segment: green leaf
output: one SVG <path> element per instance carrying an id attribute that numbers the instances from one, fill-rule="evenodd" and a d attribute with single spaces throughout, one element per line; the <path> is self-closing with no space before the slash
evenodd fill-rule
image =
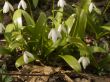
<path id="1" fill-rule="evenodd" d="M 32 0 L 33 2 L 34 7 L 36 8 L 38 4 L 38 1 L 40 0 Z"/>
<path id="2" fill-rule="evenodd" d="M 35 32 L 34 30 L 35 35 L 37 38 L 41 38 L 45 31 L 46 27 L 46 19 L 47 21 L 46 14 L 43 12 L 41 12 L 39 17 L 36 23 Z"/>
<path id="3" fill-rule="evenodd" d="M 16 26 L 21 29 L 22 29 L 22 11 L 19 9 L 15 11 L 13 17 L 13 21 Z"/>
<path id="4" fill-rule="evenodd" d="M 22 55 L 21 57 L 19 57 L 16 61 L 15 66 L 18 67 L 19 67 L 25 64 L 23 57 Z M 29 62 L 31 62 L 35 60 L 36 59 L 30 58 L 29 57 Z"/>
<path id="5" fill-rule="evenodd" d="M 72 43 L 78 47 L 79 49 L 84 50 L 88 50 L 88 48 L 86 44 L 78 37 L 74 38 L 76 37 L 72 38 L 71 39 L 70 37 L 69 42 Z"/>
<path id="6" fill-rule="evenodd" d="M 15 29 L 15 25 L 13 24 L 9 24 L 6 26 L 5 33 L 11 32 Z"/>
<path id="7" fill-rule="evenodd" d="M 82 38 L 84 37 L 86 27 L 87 21 L 87 15 L 84 10 L 81 11 L 78 21 L 79 19 L 77 27 L 77 31 L 76 35 L 77 35 Z"/>
<path id="8" fill-rule="evenodd" d="M 110 52 L 106 57 L 102 59 L 99 63 L 100 66 L 103 67 L 107 65 L 110 65 Z M 107 69 L 108 69 L 108 68 L 107 67 Z"/>
<path id="9" fill-rule="evenodd" d="M 10 54 L 10 50 L 4 47 L 1 47 L 0 45 L 0 54 L 4 55 L 5 54 Z"/>
<path id="10" fill-rule="evenodd" d="M 92 53 L 100 52 L 105 53 L 106 51 L 106 50 L 100 47 L 96 46 L 93 46 L 89 47 L 89 48 Z"/>
<path id="11" fill-rule="evenodd" d="M 36 23 L 38 25 L 42 26 L 46 23 L 47 17 L 46 19 L 46 14 L 43 12 L 41 12 L 39 17 Z"/>
<path id="12" fill-rule="evenodd" d="M 61 24 L 62 19 L 63 15 L 63 8 L 60 8 L 56 14 L 55 19 L 53 19 L 54 25 L 55 23 L 55 28 L 58 28 L 59 24 Z"/>
<path id="13" fill-rule="evenodd" d="M 60 55 L 60 57 L 64 59 L 67 64 L 77 72 L 80 72 L 81 71 L 81 67 L 76 58 L 70 55 Z"/>
<path id="14" fill-rule="evenodd" d="M 5 79 L 4 77 L 4 82 L 12 82 L 13 80 L 14 79 L 10 76 L 6 75 Z"/>
<path id="15" fill-rule="evenodd" d="M 87 22 L 87 13 L 83 10 L 85 9 L 80 10 L 82 11 L 78 10 L 77 11 L 74 24 L 71 30 L 70 35 L 73 37 L 78 37 L 83 38 L 85 33 Z"/>
<path id="16" fill-rule="evenodd" d="M 32 18 L 26 11 L 22 10 L 22 13 L 26 21 L 27 25 L 34 26 L 35 26 L 34 18 L 33 20 Z"/>
<path id="17" fill-rule="evenodd" d="M 18 48 L 23 45 L 22 42 L 14 41 L 10 43 L 9 46 L 10 49 L 13 50 L 16 48 Z"/>
<path id="18" fill-rule="evenodd" d="M 65 23 L 69 30 L 70 29 L 71 29 L 75 21 L 75 14 L 72 14 L 65 22 Z"/>
<path id="19" fill-rule="evenodd" d="M 88 12 L 88 9 L 90 4 L 92 0 L 80 0 L 80 8 L 86 10 L 84 11 Z"/>
<path id="20" fill-rule="evenodd" d="M 100 27 L 106 30 L 110 31 L 110 26 L 102 26 Z"/>

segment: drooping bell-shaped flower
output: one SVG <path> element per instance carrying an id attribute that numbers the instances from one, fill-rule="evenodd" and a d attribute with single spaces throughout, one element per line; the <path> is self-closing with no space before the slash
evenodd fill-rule
<path id="1" fill-rule="evenodd" d="M 65 34 L 67 32 L 63 24 L 60 24 L 58 28 L 58 32 L 60 32 L 61 34 L 62 30 Z"/>
<path id="2" fill-rule="evenodd" d="M 48 39 L 52 38 L 52 41 L 55 43 L 56 42 L 58 38 L 62 38 L 61 33 L 60 35 L 60 31 L 59 33 L 55 28 L 52 28 L 49 33 L 48 35 Z"/>
<path id="3" fill-rule="evenodd" d="M 91 2 L 89 6 L 89 12 L 91 13 L 94 7 L 95 7 L 94 3 Z"/>
<path id="4" fill-rule="evenodd" d="M 1 22 L 0 24 L 0 33 L 2 33 L 5 28 L 3 24 Z"/>
<path id="5" fill-rule="evenodd" d="M 80 57 L 78 61 L 79 64 L 80 62 L 85 70 L 86 68 L 90 63 L 90 61 L 88 57 Z"/>
<path id="6" fill-rule="evenodd" d="M 18 5 L 18 8 L 19 10 L 21 6 L 25 11 L 27 7 L 27 6 L 26 2 L 23 0 L 21 0 Z"/>
<path id="7" fill-rule="evenodd" d="M 66 1 L 64 0 L 59 0 L 57 4 L 57 6 L 62 8 L 66 5 Z"/>
<path id="8" fill-rule="evenodd" d="M 33 59 L 34 59 L 34 57 L 30 52 L 26 51 L 24 51 L 23 56 L 24 62 L 27 63 L 29 62 L 29 57 Z"/>
<path id="9" fill-rule="evenodd" d="M 12 5 L 7 1 L 5 1 L 5 3 L 3 7 L 3 13 L 8 13 L 10 9 L 11 10 L 14 11 L 14 9 Z"/>

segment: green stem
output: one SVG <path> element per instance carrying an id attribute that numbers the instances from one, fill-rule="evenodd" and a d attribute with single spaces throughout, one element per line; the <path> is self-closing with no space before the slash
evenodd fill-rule
<path id="1" fill-rule="evenodd" d="M 27 2 L 29 6 L 29 10 L 32 18 L 33 18 L 33 15 L 30 2 L 28 1 L 30 0 L 27 0 Z"/>
<path id="2" fill-rule="evenodd" d="M 52 23 L 52 27 L 54 27 L 54 23 L 53 22 L 55 13 L 54 15 L 54 0 L 53 1 L 52 12 L 53 18 Z"/>
<path id="3" fill-rule="evenodd" d="M 104 10 L 102 14 L 104 15 L 110 6 L 110 0 L 108 0 Z"/>

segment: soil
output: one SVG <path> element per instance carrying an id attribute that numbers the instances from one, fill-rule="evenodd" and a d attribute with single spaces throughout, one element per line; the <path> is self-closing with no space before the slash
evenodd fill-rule
<path id="1" fill-rule="evenodd" d="M 29 65 L 24 65 L 21 70 L 20 68 L 19 71 L 12 71 L 9 73 L 6 74 L 9 75 L 7 74 L 11 75 L 13 77 L 13 81 L 11 82 L 110 82 L 110 77 L 108 76 L 100 76 L 84 73 L 77 73 L 73 72 L 70 70 L 64 70 L 60 67 L 43 66 L 32 65 L 27 64 Z"/>

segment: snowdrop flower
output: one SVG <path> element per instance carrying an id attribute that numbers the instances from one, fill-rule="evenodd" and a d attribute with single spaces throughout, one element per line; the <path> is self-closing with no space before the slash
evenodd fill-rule
<path id="1" fill-rule="evenodd" d="M 84 69 L 86 69 L 86 68 L 90 63 L 90 61 L 88 57 L 80 57 L 80 60 L 79 58 L 78 63 L 81 63 Z"/>
<path id="2" fill-rule="evenodd" d="M 26 2 L 23 0 L 21 0 L 18 5 L 18 8 L 19 10 L 21 6 L 25 11 L 27 7 L 27 6 Z"/>
<path id="3" fill-rule="evenodd" d="M 59 0 L 57 4 L 57 6 L 63 8 L 66 4 L 65 0 Z"/>
<path id="4" fill-rule="evenodd" d="M 29 57 L 34 59 L 34 57 L 30 52 L 26 51 L 24 51 L 23 56 L 24 62 L 27 63 L 29 62 Z"/>
<path id="5" fill-rule="evenodd" d="M 59 33 L 55 28 L 52 28 L 49 33 L 48 35 L 48 39 L 52 38 L 52 41 L 55 43 L 57 39 L 58 38 L 62 38 L 61 33 L 60 35 L 60 31 Z"/>
<path id="6" fill-rule="evenodd" d="M 5 1 L 5 3 L 3 7 L 3 13 L 8 13 L 10 9 L 11 10 L 14 11 L 14 9 L 12 5 L 7 1 Z"/>
<path id="7" fill-rule="evenodd" d="M 58 28 L 58 32 L 62 33 L 61 32 L 62 30 L 65 34 L 66 32 L 66 30 L 63 24 L 60 24 Z"/>
<path id="8" fill-rule="evenodd" d="M 5 28 L 3 24 L 1 22 L 0 24 L 0 33 L 2 33 Z"/>
<path id="9" fill-rule="evenodd" d="M 89 8 L 89 9 L 90 14 L 95 6 L 94 3 L 90 3 Z"/>

